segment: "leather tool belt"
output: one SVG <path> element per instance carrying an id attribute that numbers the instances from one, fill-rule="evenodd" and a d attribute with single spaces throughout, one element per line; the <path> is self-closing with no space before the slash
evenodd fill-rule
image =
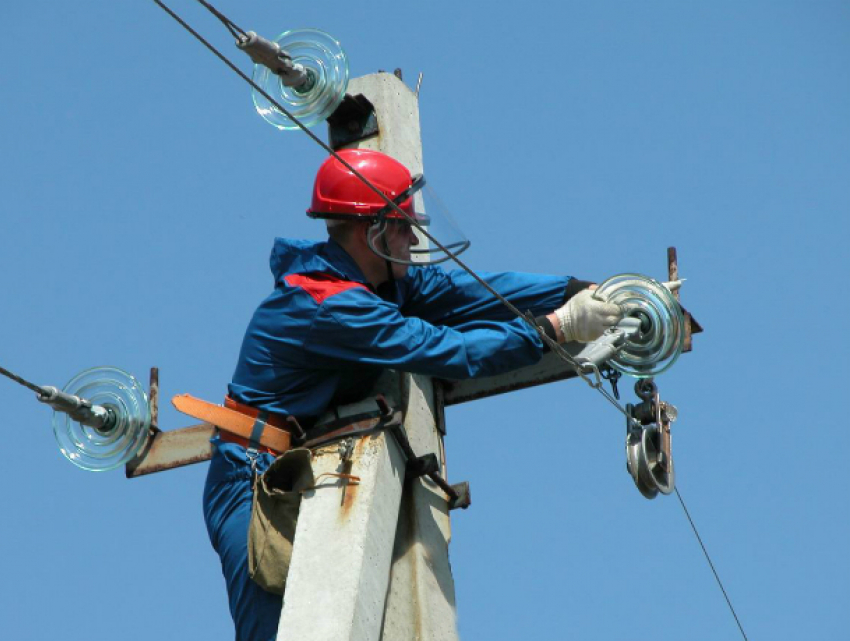
<path id="1" fill-rule="evenodd" d="M 271 413 L 239 403 L 226 396 L 224 407 L 191 396 L 187 394 L 172 397 L 172 402 L 176 409 L 183 413 L 216 426 L 223 441 L 235 443 L 247 448 L 251 446 L 261 452 L 267 452 L 277 456 L 291 449 L 294 441 L 302 441 L 305 434 L 294 418 Z"/>
<path id="2" fill-rule="evenodd" d="M 343 438 L 362 435 L 377 429 L 400 426 L 402 419 L 401 412 L 390 407 L 381 395 L 350 405 L 339 408 L 325 416 L 306 435 L 295 417 L 266 412 L 226 397 L 224 406 L 214 404 L 187 394 L 172 397 L 172 403 L 178 411 L 216 426 L 222 441 L 234 443 L 247 448 L 252 445 L 257 451 L 279 456 L 297 445 L 312 448 Z"/>

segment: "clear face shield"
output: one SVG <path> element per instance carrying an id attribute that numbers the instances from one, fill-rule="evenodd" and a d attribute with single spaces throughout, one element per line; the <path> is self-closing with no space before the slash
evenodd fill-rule
<path id="1" fill-rule="evenodd" d="M 409 188 L 397 196 L 394 201 L 406 215 L 388 205 L 377 214 L 377 221 L 368 229 L 367 238 L 370 249 L 378 256 L 391 262 L 406 265 L 437 264 L 448 260 L 454 255 L 459 255 L 469 247 L 470 242 L 464 235 L 450 214 L 421 175 L 417 175 Z"/>

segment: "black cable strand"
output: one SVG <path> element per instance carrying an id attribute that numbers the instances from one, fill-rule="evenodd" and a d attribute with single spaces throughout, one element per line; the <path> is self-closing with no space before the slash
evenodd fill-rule
<path id="1" fill-rule="evenodd" d="M 745 641 L 748 641 L 748 637 L 744 631 L 740 621 L 730 600 L 712 561 L 686 506 L 678 488 L 675 489 L 676 494 L 687 518 L 693 530 L 718 584 L 721 590 L 731 612 Z"/>
<path id="2" fill-rule="evenodd" d="M 5 376 L 40 395 L 46 394 L 43 388 L 34 384 L 11 372 L 0 366 L 0 374 Z"/>
<path id="3" fill-rule="evenodd" d="M 222 22 L 236 39 L 239 40 L 240 35 L 244 37 L 247 36 L 246 32 L 239 27 L 231 20 L 212 5 L 205 0 L 197 0 L 200 4 L 206 8 Z"/>
<path id="4" fill-rule="evenodd" d="M 238 33 L 230 24 L 224 22 L 224 25 L 228 30 L 231 34 L 238 42 L 247 37 L 243 34 Z"/>

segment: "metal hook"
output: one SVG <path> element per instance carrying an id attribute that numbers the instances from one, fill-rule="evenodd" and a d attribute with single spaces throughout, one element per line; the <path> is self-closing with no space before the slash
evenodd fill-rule
<path id="1" fill-rule="evenodd" d="M 601 375 L 598 366 L 591 361 L 584 359 L 576 360 L 577 369 L 576 372 L 588 385 L 595 389 L 600 389 L 603 383 Z M 591 381 L 587 376 L 592 374 L 595 378 L 595 383 Z"/>

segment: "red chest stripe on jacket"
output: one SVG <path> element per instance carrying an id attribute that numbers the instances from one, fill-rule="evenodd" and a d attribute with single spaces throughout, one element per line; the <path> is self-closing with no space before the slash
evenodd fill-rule
<path id="1" fill-rule="evenodd" d="M 359 288 L 368 289 L 362 284 L 343 280 L 327 274 L 316 273 L 314 274 L 292 274 L 285 276 L 284 280 L 290 286 L 303 288 L 318 304 L 323 303 L 326 299 L 334 295 L 348 290 L 354 288 Z"/>

